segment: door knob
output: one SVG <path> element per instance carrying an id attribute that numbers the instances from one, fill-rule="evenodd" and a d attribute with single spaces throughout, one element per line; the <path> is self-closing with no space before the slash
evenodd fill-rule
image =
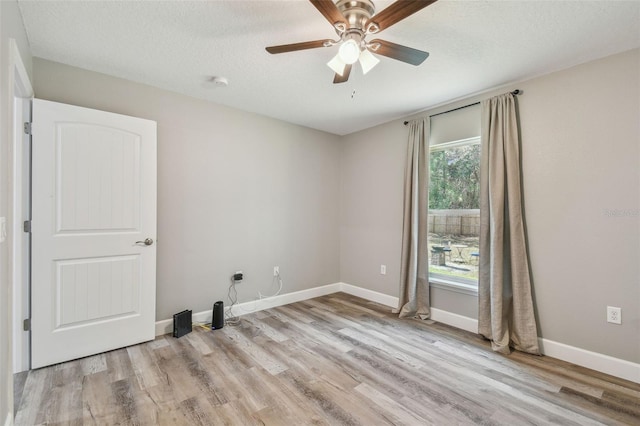
<path id="1" fill-rule="evenodd" d="M 150 238 L 147 238 L 143 241 L 136 241 L 136 244 L 143 244 L 147 246 L 148 246 L 152 245 L 154 241 Z"/>

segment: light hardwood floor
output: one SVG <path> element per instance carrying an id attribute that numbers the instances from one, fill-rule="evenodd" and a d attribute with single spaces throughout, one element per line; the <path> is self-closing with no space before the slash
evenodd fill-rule
<path id="1" fill-rule="evenodd" d="M 550 358 L 514 353 L 506 357 L 491 351 L 487 342 L 475 335 L 437 323 L 397 319 L 387 307 L 340 293 L 243 316 L 239 324 L 211 332 L 195 327 L 194 332 L 177 340 L 167 334 L 147 343 L 33 371 L 16 378 L 16 425 L 54 424 L 89 425 L 380 425 L 453 425 L 457 424 L 544 425 L 640 424 L 640 385 Z"/>

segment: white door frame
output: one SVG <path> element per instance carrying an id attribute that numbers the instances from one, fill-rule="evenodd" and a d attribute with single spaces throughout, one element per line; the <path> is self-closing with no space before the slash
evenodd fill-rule
<path id="1" fill-rule="evenodd" d="M 34 94 L 32 86 L 17 45 L 15 39 L 9 39 L 9 46 L 9 99 L 13 101 L 10 110 L 9 123 L 13 123 L 9 130 L 10 134 L 9 159 L 10 166 L 9 175 L 11 181 L 9 185 L 8 232 L 9 255 L 8 268 L 12 284 L 10 287 L 12 304 L 13 332 L 12 344 L 13 348 L 13 373 L 24 371 L 30 368 L 30 360 L 28 336 L 23 330 L 23 320 L 27 318 L 29 313 L 24 308 L 30 302 L 23 295 L 28 294 L 29 288 L 28 276 L 23 273 L 27 260 L 22 252 L 27 248 L 23 242 L 23 224 L 25 196 L 29 193 L 28 182 L 23 178 L 24 174 L 31 172 L 23 167 L 24 155 L 23 129 L 25 101 L 28 105 L 28 112 Z"/>

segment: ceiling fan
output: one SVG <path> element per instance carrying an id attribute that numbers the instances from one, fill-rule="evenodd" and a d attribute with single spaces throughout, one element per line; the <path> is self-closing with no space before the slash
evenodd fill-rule
<path id="1" fill-rule="evenodd" d="M 333 26 L 339 36 L 338 40 L 327 39 L 266 47 L 267 53 L 276 54 L 301 50 L 340 45 L 338 54 L 326 64 L 336 72 L 333 83 L 342 83 L 347 81 L 354 63 L 358 60 L 365 75 L 380 61 L 373 53 L 418 66 L 429 56 L 429 53 L 380 39 L 366 40 L 367 35 L 377 33 L 387 28 L 437 1 L 438 0 L 398 0 L 379 13 L 375 15 L 375 7 L 372 0 L 339 0 L 335 3 L 331 0 L 309 0 Z"/>

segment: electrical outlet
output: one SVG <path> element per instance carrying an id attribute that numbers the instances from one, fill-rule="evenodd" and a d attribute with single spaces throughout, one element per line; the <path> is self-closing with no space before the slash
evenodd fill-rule
<path id="1" fill-rule="evenodd" d="M 382 264 L 381 266 L 380 264 L 380 274 L 382 275 L 386 275 L 386 265 Z"/>
<path id="2" fill-rule="evenodd" d="M 273 269 L 273 276 L 278 276 L 279 274 L 279 266 L 274 266 Z"/>
<path id="3" fill-rule="evenodd" d="M 617 307 L 615 307 L 607 306 L 607 322 L 617 324 L 621 324 L 621 308 Z"/>

